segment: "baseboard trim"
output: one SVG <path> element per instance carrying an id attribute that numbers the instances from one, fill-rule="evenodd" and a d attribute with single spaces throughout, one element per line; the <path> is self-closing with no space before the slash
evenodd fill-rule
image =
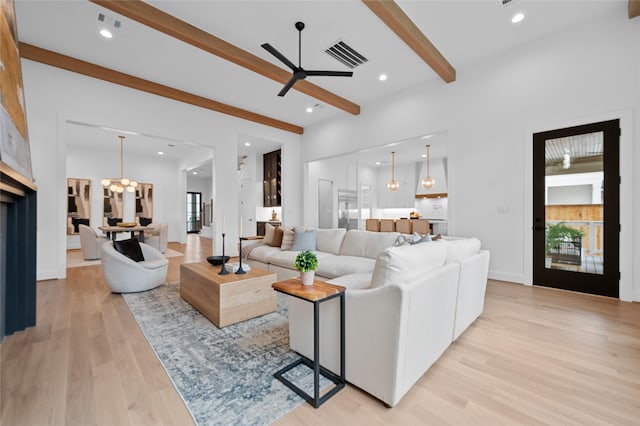
<path id="1" fill-rule="evenodd" d="M 524 284 L 524 278 L 522 274 L 516 274 L 498 271 L 489 271 L 488 276 L 489 279 L 495 279 L 495 280 L 511 282 L 520 284 Z"/>
<path id="2" fill-rule="evenodd" d="M 58 279 L 58 275 L 56 270 L 51 270 L 49 271 L 39 271 L 37 272 L 36 281 Z"/>
<path id="3" fill-rule="evenodd" d="M 632 301 L 636 302 L 640 302 L 640 290 L 637 290 L 633 292 L 633 297 Z"/>

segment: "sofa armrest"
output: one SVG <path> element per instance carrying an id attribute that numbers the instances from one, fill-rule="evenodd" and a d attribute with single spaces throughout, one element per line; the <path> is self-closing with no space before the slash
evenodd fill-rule
<path id="1" fill-rule="evenodd" d="M 489 251 L 484 250 L 479 251 L 479 252 L 460 261 L 460 277 L 459 282 L 453 339 L 454 341 L 465 331 L 467 327 L 477 319 L 483 311 L 487 282 L 490 257 Z"/>

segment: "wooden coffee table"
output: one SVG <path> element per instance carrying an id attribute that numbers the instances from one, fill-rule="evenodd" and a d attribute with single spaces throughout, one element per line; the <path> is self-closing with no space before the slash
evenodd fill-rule
<path id="1" fill-rule="evenodd" d="M 219 275 L 220 266 L 213 266 L 206 261 L 182 264 L 180 268 L 180 296 L 214 324 L 220 328 L 252 318 L 276 311 L 277 297 L 271 285 L 277 281 L 277 275 L 261 269 L 252 267 L 250 271 L 245 274 L 235 274 Z"/>

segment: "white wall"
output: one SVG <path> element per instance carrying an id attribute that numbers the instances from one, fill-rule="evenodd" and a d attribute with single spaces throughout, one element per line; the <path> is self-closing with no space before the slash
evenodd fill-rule
<path id="1" fill-rule="evenodd" d="M 575 185 L 573 186 L 564 186 L 550 187 L 547 189 L 548 205 L 558 205 L 581 204 L 592 204 L 592 194 L 593 190 L 591 185 Z"/>
<path id="2" fill-rule="evenodd" d="M 524 283 L 531 283 L 531 168 L 531 133 L 616 117 L 622 117 L 621 162 L 621 220 L 623 232 L 621 236 L 621 299 L 640 299 L 640 267 L 633 269 L 632 264 L 640 265 L 640 226 L 631 219 L 640 215 L 640 176 L 634 176 L 632 164 L 640 162 L 640 150 L 634 150 L 633 145 L 640 145 L 640 137 L 635 129 L 640 121 L 640 28 L 637 19 L 629 20 L 621 8 L 620 13 L 602 16 L 598 19 L 533 42 L 465 69 L 459 69 L 456 82 L 449 84 L 439 81 L 417 87 L 367 106 L 358 118 L 344 115 L 305 129 L 303 161 L 308 161 L 442 130 L 448 130 L 448 172 L 449 234 L 478 236 L 491 253 L 490 277 Z M 305 221 L 311 221 L 313 211 L 305 210 Z M 314 205 L 307 195 L 305 207 Z"/>
<path id="3" fill-rule="evenodd" d="M 283 150 L 283 201 L 286 205 L 283 212 L 292 222 L 301 222 L 302 167 L 300 159 L 300 136 L 131 89 L 72 73 L 28 60 L 22 60 L 22 67 L 32 164 L 38 192 L 37 276 L 38 280 L 64 277 L 66 273 L 66 151 L 65 121 L 69 120 L 156 135 L 215 148 L 214 165 L 216 172 L 213 197 L 227 209 L 227 225 L 230 230 L 238 230 L 238 194 L 236 185 L 229 185 L 225 178 L 236 177 L 237 142 L 240 133 L 280 142 Z M 186 178 L 183 173 L 177 180 L 183 194 L 186 190 Z M 220 248 L 220 234 L 215 232 L 214 248 L 217 253 Z M 220 224 L 221 210 L 216 208 L 215 218 Z M 236 231 L 227 236 L 233 241 L 238 237 Z M 237 251 L 236 245 L 228 245 L 231 250 Z"/>

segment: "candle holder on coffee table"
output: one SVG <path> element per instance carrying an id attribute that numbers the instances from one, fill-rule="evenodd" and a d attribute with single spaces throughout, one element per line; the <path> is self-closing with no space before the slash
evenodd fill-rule
<path id="1" fill-rule="evenodd" d="M 238 270 L 234 273 L 237 274 L 246 274 L 246 272 L 242 267 L 242 241 L 247 239 L 244 237 L 239 237 L 239 263 Z"/>
<path id="2" fill-rule="evenodd" d="M 221 269 L 219 273 L 219 275 L 225 275 L 229 273 L 226 269 L 225 264 L 225 245 L 224 240 L 225 242 L 225 234 L 223 231 L 222 236 L 222 262 Z"/>

